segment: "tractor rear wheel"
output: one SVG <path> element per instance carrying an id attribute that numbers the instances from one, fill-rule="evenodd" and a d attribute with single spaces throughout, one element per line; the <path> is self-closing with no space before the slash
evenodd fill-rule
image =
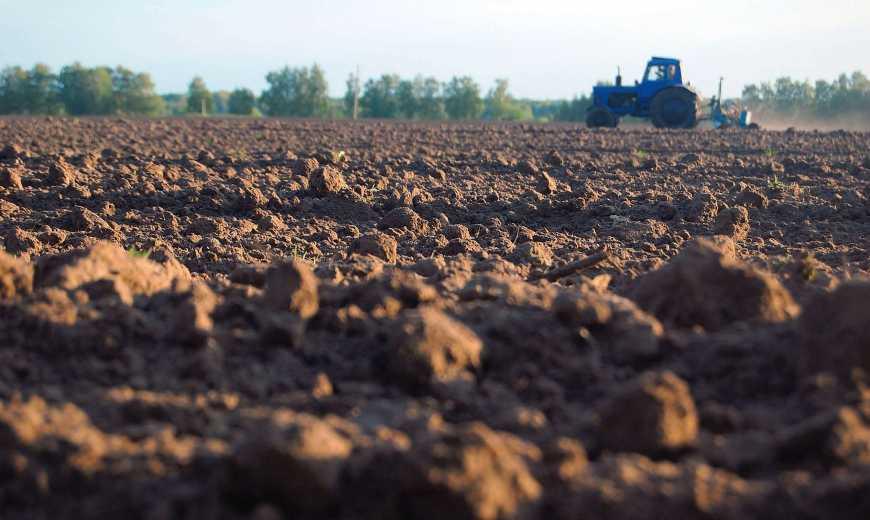
<path id="1" fill-rule="evenodd" d="M 618 124 L 618 118 L 608 110 L 602 107 L 593 107 L 588 113 L 586 119 L 586 124 L 588 128 L 610 127 L 615 128 Z"/>
<path id="2" fill-rule="evenodd" d="M 654 126 L 658 128 L 693 128 L 697 125 L 698 103 L 697 95 L 685 89 L 679 88 L 668 88 L 658 93 L 653 99 L 650 106 L 650 114 Z"/>

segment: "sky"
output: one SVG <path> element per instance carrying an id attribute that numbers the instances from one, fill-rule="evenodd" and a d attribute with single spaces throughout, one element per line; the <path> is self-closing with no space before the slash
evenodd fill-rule
<path id="1" fill-rule="evenodd" d="M 78 60 L 85 65 L 121 65 L 151 74 L 160 93 L 185 91 L 192 76 L 201 75 L 212 90 L 247 87 L 259 93 L 265 86 L 265 73 L 282 67 L 318 64 L 325 70 L 332 95 L 343 95 L 347 76 L 359 67 L 363 80 L 386 73 L 435 76 L 443 82 L 456 75 L 470 75 L 487 91 L 496 78 L 507 78 L 515 97 L 557 100 L 588 92 L 596 81 L 611 79 L 620 65 L 626 83 L 639 78 L 650 55 L 681 58 L 685 78 L 707 95 L 714 95 L 719 76 L 725 77 L 725 96 L 738 96 L 744 85 L 787 75 L 797 79 L 833 79 L 841 73 L 861 70 L 870 75 L 870 0 L 632 0 L 588 2 L 583 0 L 373 0 L 363 1 L 341 0 L 0 0 L 0 66 L 46 63 L 55 69 Z"/>

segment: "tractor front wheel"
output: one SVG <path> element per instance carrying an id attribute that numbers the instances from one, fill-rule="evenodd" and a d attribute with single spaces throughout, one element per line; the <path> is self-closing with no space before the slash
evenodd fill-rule
<path id="1" fill-rule="evenodd" d="M 606 127 L 615 128 L 618 124 L 618 117 L 616 116 L 608 110 L 602 107 L 594 107 L 587 113 L 586 124 L 588 128 L 593 128 Z"/>
<path id="2" fill-rule="evenodd" d="M 658 128 L 693 128 L 697 125 L 698 101 L 696 94 L 681 88 L 668 88 L 658 93 L 653 99 L 650 106 L 650 113 L 653 125 Z"/>

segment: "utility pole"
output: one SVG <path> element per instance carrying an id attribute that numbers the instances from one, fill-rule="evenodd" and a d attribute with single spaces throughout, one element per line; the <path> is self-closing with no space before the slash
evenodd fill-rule
<path id="1" fill-rule="evenodd" d="M 356 73 L 354 77 L 353 96 L 354 96 L 353 103 L 353 111 L 352 116 L 353 120 L 357 120 L 359 113 L 359 105 L 360 83 L 360 73 L 359 66 L 357 66 Z"/>

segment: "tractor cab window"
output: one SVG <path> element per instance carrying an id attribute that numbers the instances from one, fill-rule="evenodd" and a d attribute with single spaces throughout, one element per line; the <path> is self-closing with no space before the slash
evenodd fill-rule
<path id="1" fill-rule="evenodd" d="M 644 81 L 654 82 L 667 80 L 671 81 L 675 78 L 676 70 L 676 66 L 672 64 L 670 65 L 659 64 L 655 65 L 652 65 L 648 67 Z"/>
<path id="2" fill-rule="evenodd" d="M 652 65 L 648 67 L 646 75 L 644 81 L 652 82 L 665 80 L 666 76 L 666 69 L 664 65 Z"/>

